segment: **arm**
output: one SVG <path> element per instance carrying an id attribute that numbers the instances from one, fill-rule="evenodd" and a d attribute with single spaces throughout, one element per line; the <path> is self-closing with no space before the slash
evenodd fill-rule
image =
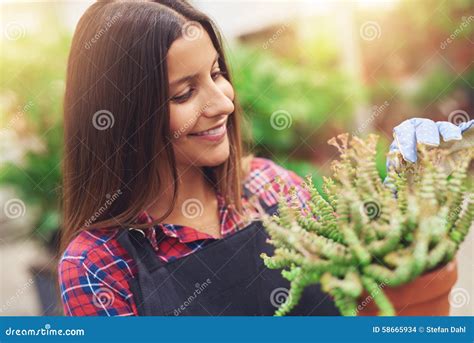
<path id="1" fill-rule="evenodd" d="M 65 315 L 70 316 L 129 316 L 136 315 L 137 312 L 134 304 L 131 300 L 131 292 L 127 292 L 127 289 L 123 288 L 122 284 L 115 279 L 111 275 L 100 271 L 100 268 L 93 271 L 95 266 L 88 261 L 87 258 L 75 257 L 63 257 L 59 264 L 59 280 L 61 295 L 61 299 Z"/>

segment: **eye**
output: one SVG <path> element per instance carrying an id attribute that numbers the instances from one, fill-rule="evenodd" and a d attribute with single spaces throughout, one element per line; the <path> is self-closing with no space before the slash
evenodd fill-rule
<path id="1" fill-rule="evenodd" d="M 192 96 L 195 90 L 194 88 L 190 88 L 187 92 L 181 95 L 176 96 L 171 98 L 171 101 L 178 103 L 183 103 L 190 99 Z"/>
<path id="2" fill-rule="evenodd" d="M 220 70 L 219 68 L 218 70 L 213 72 L 211 75 L 212 79 L 215 80 L 219 78 L 219 77 L 224 75 L 226 74 L 225 72 Z"/>

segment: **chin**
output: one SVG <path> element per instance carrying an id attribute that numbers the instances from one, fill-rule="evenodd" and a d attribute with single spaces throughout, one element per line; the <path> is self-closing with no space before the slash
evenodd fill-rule
<path id="1" fill-rule="evenodd" d="M 228 153 L 224 155 L 215 156 L 211 156 L 207 158 L 206 157 L 206 161 L 203 161 L 202 166 L 210 167 L 214 167 L 219 165 L 227 161 L 229 157 L 229 153 Z"/>
<path id="2" fill-rule="evenodd" d="M 200 166 L 207 167 L 214 167 L 226 162 L 230 155 L 229 149 L 228 145 L 221 148 L 216 149 L 216 151 L 209 152 L 209 154 L 199 161 Z"/>

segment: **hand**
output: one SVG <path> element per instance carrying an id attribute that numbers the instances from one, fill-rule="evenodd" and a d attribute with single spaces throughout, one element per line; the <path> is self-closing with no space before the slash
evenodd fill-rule
<path id="1" fill-rule="evenodd" d="M 393 129 L 394 140 L 390 146 L 390 152 L 400 152 L 404 160 L 413 163 L 417 162 L 417 143 L 420 143 L 432 146 L 439 146 L 440 142 L 440 134 L 445 142 L 453 140 L 461 140 L 463 132 L 474 126 L 474 119 L 457 125 L 445 121 L 435 122 L 429 119 L 423 118 L 413 118 L 404 121 Z M 387 171 L 391 165 L 396 167 L 396 161 L 389 158 L 386 165 Z"/>

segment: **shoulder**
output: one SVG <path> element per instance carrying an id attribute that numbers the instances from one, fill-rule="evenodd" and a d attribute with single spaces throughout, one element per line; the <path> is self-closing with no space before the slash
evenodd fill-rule
<path id="1" fill-rule="evenodd" d="M 116 239 L 119 229 L 113 229 L 109 230 L 105 229 L 94 229 L 82 230 L 68 245 L 60 259 L 61 261 L 66 260 L 86 261 L 90 262 L 96 260 L 96 257 L 107 258 L 108 256 L 113 257 L 113 256 L 122 255 L 122 251 Z"/>
<path id="2" fill-rule="evenodd" d="M 309 197 L 308 192 L 302 188 L 303 179 L 293 171 L 289 170 L 269 159 L 260 157 L 253 157 L 249 163 L 249 171 L 244 181 L 243 185 L 251 194 L 256 194 L 270 206 L 276 203 L 281 193 L 288 194 L 291 187 L 296 187 L 298 196 L 303 204 Z M 281 180 L 283 187 L 280 187 L 279 183 L 276 182 L 277 178 Z"/>
<path id="3" fill-rule="evenodd" d="M 249 171 L 243 185 L 254 186 L 261 185 L 265 182 L 274 182 L 277 177 L 281 179 L 284 184 L 301 183 L 302 179 L 292 171 L 288 170 L 269 159 L 260 157 L 253 157 L 249 163 Z"/>
<path id="4" fill-rule="evenodd" d="M 110 315 L 117 312 L 117 308 L 104 309 L 89 305 L 85 305 L 92 294 L 100 294 L 104 289 L 116 299 L 120 298 L 126 300 L 131 296 L 127 281 L 133 276 L 131 260 L 115 238 L 119 230 L 90 229 L 79 233 L 69 244 L 60 258 L 58 265 L 58 277 L 65 313 L 71 315 L 80 315 L 85 313 Z M 117 313 L 127 313 L 124 309 Z"/>
<path id="5" fill-rule="evenodd" d="M 112 266 L 125 273 L 128 272 L 132 274 L 128 264 L 133 260 L 128 255 L 125 249 L 117 242 L 117 236 L 120 229 L 89 229 L 80 232 L 69 244 L 60 258 L 60 265 L 66 261 L 76 265 L 82 265 L 90 271 L 96 274 L 97 277 L 106 276 L 99 271 L 110 271 L 115 268 L 108 268 Z"/>

